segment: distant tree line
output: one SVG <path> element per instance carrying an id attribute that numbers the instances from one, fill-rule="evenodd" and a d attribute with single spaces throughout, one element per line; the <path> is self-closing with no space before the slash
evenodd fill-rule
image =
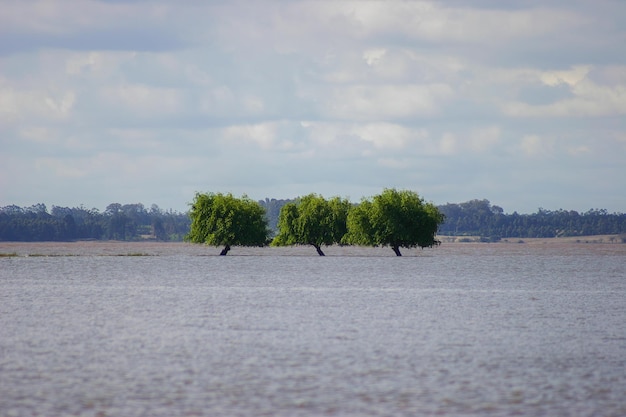
<path id="1" fill-rule="evenodd" d="M 265 210 L 265 216 L 267 220 L 269 229 L 270 229 L 274 235 L 278 229 L 278 221 L 281 209 L 286 204 L 295 202 L 295 199 L 283 199 L 267 198 L 264 200 L 259 200 L 258 202 Z"/>
<path id="2" fill-rule="evenodd" d="M 537 212 L 532 214 L 504 213 L 503 208 L 491 204 L 489 200 L 483 199 L 476 199 L 461 203 L 450 203 L 436 206 L 445 217 L 444 223 L 439 226 L 439 235 L 458 236 L 478 236 L 487 241 L 495 241 L 508 238 L 538 238 L 599 235 L 608 234 L 624 234 L 626 239 L 626 213 L 610 213 L 604 209 L 592 209 L 582 213 L 571 210 L 558 210 L 552 211 L 539 208 Z M 258 202 L 266 209 L 269 225 L 272 230 L 277 230 L 278 216 L 283 205 L 295 201 L 290 200 L 264 199 Z"/>
<path id="3" fill-rule="evenodd" d="M 150 239 L 165 241 L 181 241 L 190 230 L 191 220 L 187 212 L 183 213 L 162 209 L 153 204 L 149 209 L 140 204 L 122 204 L 112 203 L 103 212 L 81 206 L 72 208 L 53 206 L 49 212 L 44 204 L 22 207 L 11 205 L 0 208 L 0 241 L 67 241 L 85 239 L 108 240 L 124 240 L 128 241 Z M 450 203 L 436 206 L 445 218 L 438 231 L 439 235 L 460 236 L 477 236 L 486 241 L 497 241 L 501 239 L 582 236 L 609 234 L 622 234 L 626 240 L 626 213 L 611 213 L 603 209 L 593 209 L 580 213 L 576 211 L 559 209 L 554 211 L 539 208 L 536 213 L 526 214 L 506 214 L 502 208 L 484 199 L 476 199 L 462 203 Z M 294 203 L 298 199 L 266 199 L 257 202 L 264 210 L 271 236 L 277 235 L 280 210 L 285 204 Z"/>
<path id="4" fill-rule="evenodd" d="M 148 209 L 141 204 L 127 204 L 111 203 L 103 213 L 94 208 L 76 207 L 72 208 L 53 206 L 49 213 L 45 204 L 36 204 L 30 207 L 22 207 L 11 205 L 0 208 L 0 241 L 62 241 L 85 240 L 112 240 L 133 241 L 142 240 L 181 241 L 189 229 L 190 221 L 188 214 L 162 210 L 155 203 Z"/>
<path id="5" fill-rule="evenodd" d="M 501 207 L 492 204 L 487 200 L 483 199 L 457 204 L 450 203 L 438 206 L 439 210 L 445 215 L 445 221 L 441 226 L 439 231 L 440 235 L 461 236 L 480 236 L 483 240 L 492 241 L 508 238 L 543 238 L 613 234 L 626 234 L 626 213 L 609 213 L 603 209 L 592 209 L 583 213 L 562 209 L 553 211 L 540 208 L 536 213 L 528 214 L 505 214 Z"/>

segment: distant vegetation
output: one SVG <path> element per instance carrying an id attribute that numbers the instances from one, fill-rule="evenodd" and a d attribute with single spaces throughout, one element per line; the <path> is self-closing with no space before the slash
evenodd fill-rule
<path id="1" fill-rule="evenodd" d="M 156 204 L 147 209 L 141 204 L 122 204 L 114 203 L 107 206 L 105 212 L 100 212 L 96 209 L 87 209 L 83 207 L 73 208 L 53 206 L 49 213 L 44 203 L 23 208 L 13 205 L 0 208 L 0 241 L 61 241 L 84 240 L 119 240 L 128 241 L 145 240 L 180 241 L 189 230 L 190 220 L 188 214 L 162 210 Z"/>
<path id="2" fill-rule="evenodd" d="M 539 208 L 537 212 L 532 214 L 504 213 L 503 208 L 492 204 L 486 199 L 480 200 L 476 199 L 462 203 L 449 203 L 437 206 L 439 210 L 445 217 L 444 223 L 440 225 L 438 234 L 450 236 L 478 236 L 484 241 L 495 241 L 511 238 L 544 238 L 601 235 L 622 235 L 621 240 L 626 244 L 626 213 L 611 213 L 603 209 L 592 209 L 582 213 L 576 211 L 563 209 L 552 211 Z M 265 207 L 270 226 L 273 230 L 277 230 L 278 214 L 282 206 L 295 200 L 266 199 L 258 202 Z"/>
<path id="3" fill-rule="evenodd" d="M 561 210 L 551 211 L 540 208 L 536 213 L 530 214 L 505 214 L 503 209 L 483 199 L 457 204 L 449 203 L 438 207 L 445 216 L 446 220 L 439 230 L 439 234 L 454 236 L 478 236 L 487 241 L 496 241 L 507 238 L 545 238 L 594 235 L 621 234 L 626 238 L 626 213 L 610 213 L 602 209 L 593 209 L 583 213 L 579 213 L 575 211 Z"/>
<path id="4" fill-rule="evenodd" d="M 122 204 L 112 203 L 103 212 L 83 207 L 72 208 L 53 206 L 49 212 L 45 204 L 37 204 L 30 207 L 20 207 L 13 205 L 0 207 L 0 241 L 66 241 L 86 239 L 135 241 L 140 240 L 181 241 L 190 230 L 191 220 L 187 212 L 183 213 L 161 209 L 153 204 L 149 209 L 140 204 Z M 626 213 L 610 213 L 602 209 L 592 209 L 583 213 L 562 209 L 553 211 L 541 209 L 531 214 L 505 213 L 503 209 L 484 199 L 436 206 L 446 219 L 437 232 L 441 235 L 458 236 L 478 236 L 485 241 L 494 241 L 513 238 L 535 238 L 604 235 L 622 235 L 621 240 L 626 242 Z M 295 202 L 297 199 L 266 199 L 258 202 L 264 209 L 271 234 L 276 235 L 280 210 L 285 204 Z"/>

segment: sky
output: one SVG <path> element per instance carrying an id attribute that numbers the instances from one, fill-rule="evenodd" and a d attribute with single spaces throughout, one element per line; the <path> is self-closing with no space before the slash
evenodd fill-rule
<path id="1" fill-rule="evenodd" d="M 485 199 L 509 212 L 534 213 L 540 208 L 585 211 L 594 208 L 626 213 L 626 0 L 493 1 L 304 1 L 0 0 L 0 206 L 40 204 L 105 209 L 110 203 L 156 205 L 163 209 L 187 211 L 197 192 L 222 192 L 256 199 L 285 199 L 312 193 L 327 197 L 340 196 L 356 202 L 391 188 L 414 190 L 429 203 L 442 204 Z"/>

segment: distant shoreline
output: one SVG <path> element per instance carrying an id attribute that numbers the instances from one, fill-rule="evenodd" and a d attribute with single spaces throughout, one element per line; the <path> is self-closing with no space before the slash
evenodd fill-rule
<path id="1" fill-rule="evenodd" d="M 626 239 L 626 235 L 622 234 L 612 234 L 608 235 L 599 235 L 577 236 L 560 237 L 538 238 L 522 238 L 516 237 L 504 238 L 498 241 L 490 242 L 486 242 L 479 236 L 454 236 L 442 235 L 437 237 L 443 244 L 450 243 L 488 243 L 492 244 L 496 243 L 503 244 L 558 244 L 569 243 L 592 244 L 624 244 Z"/>
<path id="2" fill-rule="evenodd" d="M 626 243 L 626 234 L 606 234 L 602 235 L 571 236 L 563 237 L 529 238 L 513 237 L 505 238 L 495 241 L 489 241 L 482 237 L 477 235 L 467 236 L 437 235 L 436 237 L 442 244 L 451 243 L 509 243 L 520 244 L 524 243 L 531 244 L 546 244 L 555 243 L 560 244 L 565 243 L 622 244 Z M 166 245 L 178 244 L 195 246 L 197 244 L 181 241 L 160 241 L 155 239 L 133 240 L 126 241 L 120 240 L 79 239 L 78 240 L 60 241 L 0 241 L 0 245 L 21 244 L 51 244 L 64 245 L 80 243 L 91 243 L 111 245 L 145 244 Z"/>

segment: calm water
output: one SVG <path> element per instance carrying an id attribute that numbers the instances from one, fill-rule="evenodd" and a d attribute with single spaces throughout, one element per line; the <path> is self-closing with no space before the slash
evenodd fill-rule
<path id="1" fill-rule="evenodd" d="M 227 257 L 211 256 L 220 250 L 189 245 L 97 244 L 0 245 L 0 253 L 62 256 L 0 257 L 0 416 L 432 416 L 626 416 L 626 244 L 531 245 L 527 244 L 450 244 L 426 251 L 405 251 L 405 257 L 396 258 L 390 249 L 327 248 L 327 257 L 317 257 L 313 248 L 259 249 L 234 249 Z"/>

